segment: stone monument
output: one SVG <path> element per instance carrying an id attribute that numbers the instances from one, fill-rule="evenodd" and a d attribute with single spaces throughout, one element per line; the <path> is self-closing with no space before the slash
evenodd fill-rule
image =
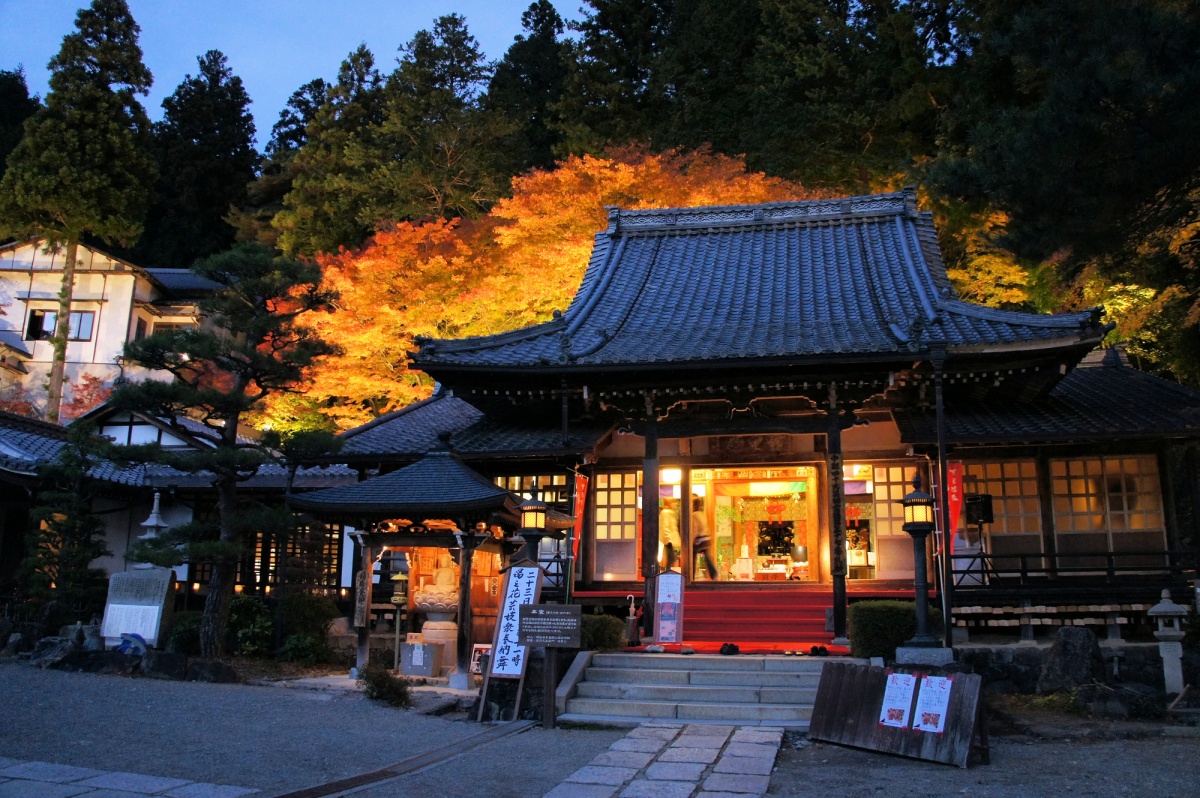
<path id="1" fill-rule="evenodd" d="M 158 647 L 171 619 L 174 603 L 174 573 L 173 569 L 149 566 L 114 574 L 110 577 L 108 593 L 101 630 L 106 646 L 114 647 L 122 643 L 122 634 L 138 635 L 150 646 Z"/>

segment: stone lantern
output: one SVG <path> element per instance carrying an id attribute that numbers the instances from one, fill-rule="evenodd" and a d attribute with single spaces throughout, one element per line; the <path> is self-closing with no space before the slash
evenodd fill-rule
<path id="1" fill-rule="evenodd" d="M 1155 621 L 1157 627 L 1153 635 L 1159 640 L 1159 651 L 1163 662 L 1165 689 L 1168 694 L 1177 694 L 1183 691 L 1184 686 L 1182 668 L 1182 641 L 1185 635 L 1181 623 L 1188 613 L 1187 608 L 1174 603 L 1171 599 L 1170 590 L 1163 589 L 1159 603 L 1147 611 L 1147 615 Z"/>

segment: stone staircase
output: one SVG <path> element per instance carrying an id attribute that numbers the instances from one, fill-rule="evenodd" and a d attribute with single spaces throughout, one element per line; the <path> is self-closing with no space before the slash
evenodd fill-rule
<path id="1" fill-rule="evenodd" d="M 635 725 L 650 720 L 676 720 L 691 723 L 730 723 L 807 729 L 824 662 L 840 660 L 834 657 L 684 655 L 633 653 L 594 653 L 589 661 L 577 661 L 560 686 L 560 695 L 566 694 L 565 711 L 560 717 L 563 722 L 594 723 L 621 726 Z"/>

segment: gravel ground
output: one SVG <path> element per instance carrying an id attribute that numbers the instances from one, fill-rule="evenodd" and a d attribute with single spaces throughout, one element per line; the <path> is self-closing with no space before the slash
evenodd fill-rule
<path id="1" fill-rule="evenodd" d="M 436 717 L 384 707 L 354 693 L 319 692 L 275 687 L 171 682 L 40 670 L 0 659 L 0 756 L 260 788 L 269 796 L 381 768 L 478 733 L 482 727 L 450 716 Z M 1121 724 L 1057 717 L 1028 719 L 1011 727 L 992 730 L 992 764 L 966 770 L 808 741 L 790 734 L 778 756 L 768 795 L 859 798 L 898 795 L 1034 798 L 1063 796 L 1169 798 L 1200 796 L 1200 728 L 1168 728 L 1184 736 L 1164 736 L 1161 724 Z M 363 798 L 427 798 L 432 795 L 485 795 L 489 798 L 538 798 L 625 734 L 624 730 L 562 729 L 551 731 L 535 728 L 487 745 L 450 762 L 354 793 Z"/>
<path id="2" fill-rule="evenodd" d="M 446 746 L 482 730 L 478 724 L 393 709 L 370 701 L 358 693 L 344 694 L 261 686 L 191 683 L 39 670 L 13 661 L 0 660 L 0 756 L 259 788 L 272 795 L 378 769 L 423 752 Z M 617 730 L 546 730 L 534 729 L 492 744 L 453 761 L 362 795 L 429 796 L 436 785 L 442 795 L 448 778 L 457 786 L 453 794 L 516 798 L 543 794 L 625 733 Z"/>

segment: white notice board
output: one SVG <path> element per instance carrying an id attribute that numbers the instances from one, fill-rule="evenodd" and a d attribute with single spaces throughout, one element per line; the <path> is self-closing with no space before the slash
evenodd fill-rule
<path id="1" fill-rule="evenodd" d="M 952 677 L 925 676 L 922 680 L 917 702 L 913 726 L 915 731 L 928 732 L 940 734 L 944 732 L 952 685 Z"/>
<path id="2" fill-rule="evenodd" d="M 492 677 L 519 678 L 523 675 L 527 654 L 526 647 L 518 644 L 519 618 L 519 607 L 523 604 L 535 604 L 539 595 L 541 569 L 535 566 L 510 568 L 506 576 L 505 589 L 498 617 L 495 641 L 489 672 Z"/>
<path id="3" fill-rule="evenodd" d="M 914 675 L 901 673 L 889 673 L 886 680 L 883 700 L 880 712 L 879 721 L 881 725 L 899 728 L 904 728 L 908 726 L 917 679 Z"/>

